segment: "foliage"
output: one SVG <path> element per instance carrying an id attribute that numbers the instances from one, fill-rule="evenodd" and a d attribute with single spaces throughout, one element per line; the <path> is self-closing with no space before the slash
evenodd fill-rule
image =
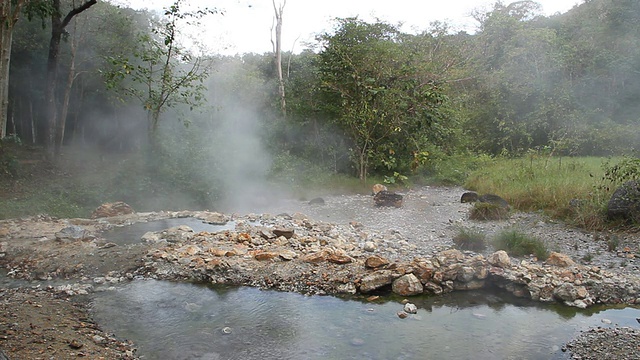
<path id="1" fill-rule="evenodd" d="M 192 109 L 201 105 L 204 101 L 204 94 L 205 88 L 202 81 L 209 75 L 202 57 L 195 57 L 178 43 L 179 35 L 179 26 L 182 20 L 202 17 L 206 14 L 217 12 L 213 10 L 190 12 L 183 12 L 181 8 L 182 0 L 177 0 L 164 11 L 164 18 L 156 22 L 151 33 L 142 33 L 138 35 L 138 42 L 141 46 L 132 54 L 125 54 L 108 58 L 112 66 L 112 70 L 105 73 L 105 79 L 109 87 L 113 89 L 119 89 L 124 95 L 138 99 L 142 104 L 148 115 L 150 137 L 154 146 L 158 128 L 160 116 L 167 108 L 175 107 L 179 104 L 187 105 Z"/>
<path id="2" fill-rule="evenodd" d="M 399 159 L 407 158 L 411 153 L 420 153 L 424 144 L 423 136 L 431 125 L 439 120 L 439 108 L 447 100 L 436 83 L 413 64 L 418 54 L 403 46 L 398 29 L 386 23 L 369 24 L 354 18 L 338 20 L 338 27 L 334 34 L 323 34 L 318 38 L 322 46 L 318 66 L 324 92 L 324 99 L 335 112 L 335 122 L 348 135 L 352 146 L 352 159 L 360 179 L 365 180 L 369 169 L 386 167 L 391 173 L 401 171 Z"/>
<path id="3" fill-rule="evenodd" d="M 501 206 L 502 205 L 486 202 L 475 202 L 470 212 L 469 217 L 472 220 L 480 220 L 484 221 L 493 220 L 506 220 L 509 216 L 509 210 Z"/>
<path id="4" fill-rule="evenodd" d="M 482 232 L 476 229 L 467 228 L 459 227 L 457 233 L 453 238 L 453 241 L 457 248 L 464 250 L 479 251 L 485 250 L 487 244 L 486 239 L 486 235 Z"/>
<path id="5" fill-rule="evenodd" d="M 604 172 L 603 179 L 603 185 L 609 190 L 616 190 L 609 188 L 618 186 L 630 180 L 640 180 L 640 158 L 636 157 L 625 156 L 614 164 L 609 161 L 603 162 L 603 168 Z"/>
<path id="6" fill-rule="evenodd" d="M 493 240 L 494 247 L 498 250 L 503 250 L 514 256 L 522 256 L 535 255 L 540 260 L 547 260 L 549 253 L 544 242 L 517 229 L 512 228 L 503 230 L 497 234 Z"/>

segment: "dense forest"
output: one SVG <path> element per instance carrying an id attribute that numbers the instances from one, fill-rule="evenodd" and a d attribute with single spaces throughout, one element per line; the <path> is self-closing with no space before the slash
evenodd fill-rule
<path id="1" fill-rule="evenodd" d="M 332 31 L 317 34 L 315 43 L 299 53 L 279 52 L 224 56 L 200 50 L 180 32 L 182 23 L 211 22 L 223 15 L 222 9 L 183 10 L 180 0 L 160 14 L 123 8 L 104 1 L 17 0 L 3 6 L 3 54 L 11 55 L 8 76 L 0 74 L 8 90 L 4 110 L 4 139 L 0 148 L 2 176 L 18 176 L 20 166 L 9 150 L 11 144 L 41 149 L 51 163 L 75 153 L 96 154 L 112 172 L 113 193 L 103 192 L 103 201 L 134 197 L 133 193 L 172 191 L 185 191 L 202 206 L 221 199 L 221 193 L 236 192 L 247 196 L 247 181 L 267 178 L 292 184 L 308 174 L 329 173 L 364 179 L 371 175 L 392 183 L 416 176 L 432 176 L 460 158 L 483 156 L 520 156 L 531 152 L 565 156 L 607 156 L 633 153 L 640 142 L 640 5 L 637 0 L 586 0 L 566 13 L 546 17 L 534 1 L 498 2 L 487 12 L 476 12 L 477 32 L 458 32 L 445 22 L 426 24 L 421 34 L 402 33 L 399 25 L 382 22 L 369 23 L 356 18 L 335 19 Z"/>

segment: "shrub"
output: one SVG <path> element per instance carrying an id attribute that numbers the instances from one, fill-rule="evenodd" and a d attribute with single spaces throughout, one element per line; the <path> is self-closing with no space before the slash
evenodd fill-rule
<path id="1" fill-rule="evenodd" d="M 484 221 L 489 220 L 503 220 L 509 218 L 509 210 L 506 208 L 498 204 L 486 202 L 476 202 L 472 208 L 470 212 L 469 218 L 473 220 L 480 220 Z"/>
<path id="2" fill-rule="evenodd" d="M 514 256 L 524 256 L 532 254 L 541 260 L 545 260 L 548 256 L 548 251 L 545 244 L 540 240 L 515 229 L 506 229 L 497 234 L 494 240 L 494 245 L 497 250 L 503 250 Z"/>
<path id="3" fill-rule="evenodd" d="M 484 250 L 486 247 L 486 235 L 478 230 L 474 229 L 464 228 L 460 227 L 457 234 L 454 236 L 453 240 L 455 244 L 458 248 L 463 250 L 480 251 Z"/>

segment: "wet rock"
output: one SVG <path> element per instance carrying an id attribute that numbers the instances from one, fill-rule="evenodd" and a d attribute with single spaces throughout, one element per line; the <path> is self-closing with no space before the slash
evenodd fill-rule
<path id="1" fill-rule="evenodd" d="M 184 225 L 181 225 L 164 230 L 160 234 L 160 238 L 169 242 L 175 243 L 176 242 L 183 242 L 191 240 L 195 235 L 192 228 L 188 226 Z"/>
<path id="2" fill-rule="evenodd" d="M 505 251 L 501 250 L 500 250 L 496 252 L 495 252 L 488 257 L 488 261 L 491 265 L 502 268 L 507 268 L 511 267 L 511 263 L 510 259 L 508 255 Z"/>
<path id="3" fill-rule="evenodd" d="M 405 312 L 409 314 L 416 314 L 417 312 L 417 307 L 415 304 L 411 303 L 406 303 L 403 308 L 404 312 Z"/>
<path id="4" fill-rule="evenodd" d="M 93 219 L 111 217 L 131 214 L 135 212 L 132 207 L 127 204 L 123 202 L 115 202 L 113 203 L 106 203 L 97 208 L 91 215 L 92 220 Z"/>
<path id="5" fill-rule="evenodd" d="M 406 274 L 394 280 L 392 284 L 392 291 L 396 294 L 403 296 L 411 296 L 421 294 L 423 293 L 423 287 L 420 281 L 415 275 L 411 274 Z"/>
<path id="6" fill-rule="evenodd" d="M 575 266 L 576 264 L 569 256 L 561 253 L 555 252 L 551 252 L 549 255 L 548 259 L 546 260 L 546 264 L 555 266 L 560 267 L 568 267 Z"/>
<path id="7" fill-rule="evenodd" d="M 360 291 L 363 293 L 367 293 L 385 286 L 391 285 L 392 283 L 398 276 L 396 273 L 390 270 L 379 270 L 362 277 L 360 283 Z"/>

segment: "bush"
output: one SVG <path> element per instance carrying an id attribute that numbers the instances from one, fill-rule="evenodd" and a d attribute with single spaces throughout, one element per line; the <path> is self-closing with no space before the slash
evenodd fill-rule
<path id="1" fill-rule="evenodd" d="M 455 244 L 458 248 L 463 250 L 480 251 L 486 249 L 486 235 L 478 230 L 474 229 L 465 228 L 459 227 L 457 235 L 454 236 L 453 240 Z"/>
<path id="2" fill-rule="evenodd" d="M 547 259 L 549 253 L 544 242 L 515 229 L 508 229 L 502 231 L 496 235 L 493 242 L 494 246 L 497 250 L 503 250 L 514 256 L 520 256 L 535 255 L 538 259 L 543 260 Z"/>

